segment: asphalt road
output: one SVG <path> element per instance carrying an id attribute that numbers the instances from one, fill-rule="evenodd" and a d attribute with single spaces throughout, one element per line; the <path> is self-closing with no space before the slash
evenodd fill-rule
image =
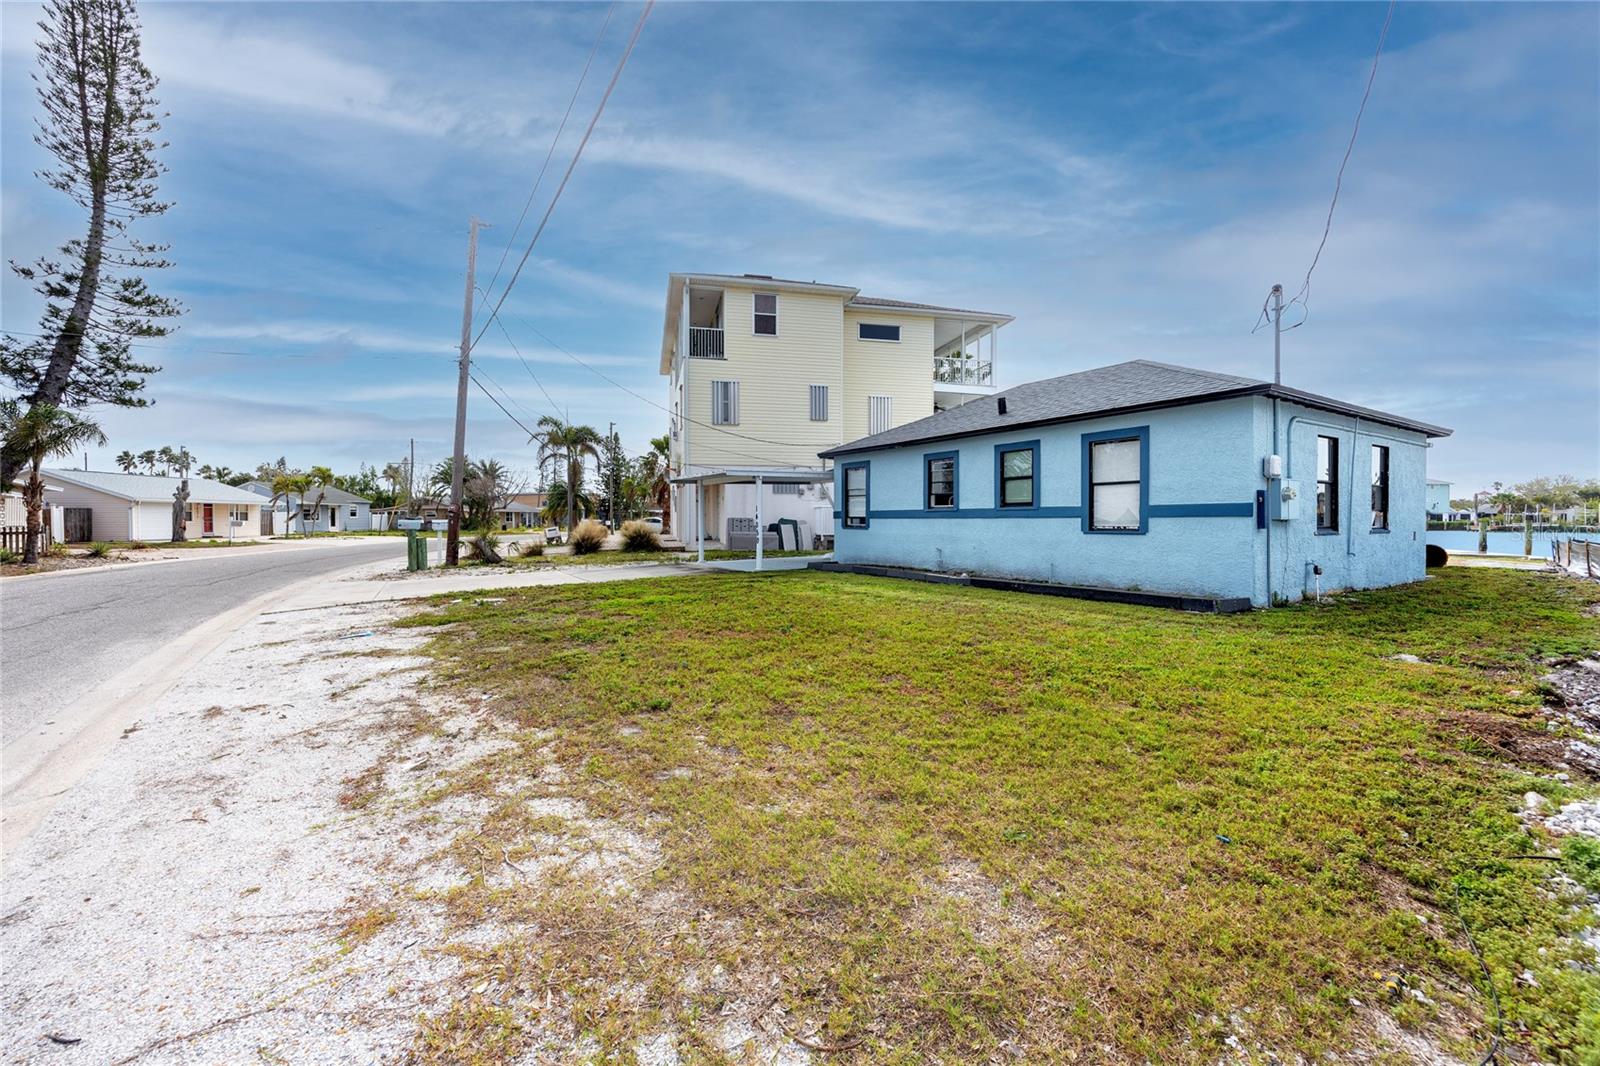
<path id="1" fill-rule="evenodd" d="M 57 709 L 85 694 L 161 646 L 215 616 L 273 590 L 317 575 L 392 558 L 404 562 L 405 539 L 381 536 L 362 542 L 336 545 L 197 550 L 197 558 L 33 578 L 9 579 L 0 585 L 0 743 L 8 744 L 31 728 L 57 715 Z"/>

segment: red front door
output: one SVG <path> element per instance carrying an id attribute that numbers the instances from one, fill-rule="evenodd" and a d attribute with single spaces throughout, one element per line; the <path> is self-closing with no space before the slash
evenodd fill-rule
<path id="1" fill-rule="evenodd" d="M 203 534 L 212 534 L 214 531 L 213 516 L 213 504 L 203 504 Z"/>

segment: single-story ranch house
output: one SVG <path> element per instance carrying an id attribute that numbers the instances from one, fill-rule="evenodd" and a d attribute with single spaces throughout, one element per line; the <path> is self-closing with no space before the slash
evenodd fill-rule
<path id="1" fill-rule="evenodd" d="M 289 501 L 280 496 L 274 504 L 271 484 L 260 480 L 250 480 L 239 487 L 265 500 L 262 504 L 272 519 L 272 528 L 262 530 L 279 536 L 289 533 L 355 531 L 367 531 L 374 528 L 371 503 L 368 499 L 332 486 L 309 489 L 303 501 L 298 494 L 293 498 L 294 509 L 292 528 Z"/>
<path id="2" fill-rule="evenodd" d="M 835 462 L 836 518 L 835 556 L 840 565 L 868 564 L 1200 597 L 1228 606 L 1298 600 L 1318 589 L 1375 588 L 1424 578 L 1426 454 L 1430 439 L 1450 434 L 1444 428 L 1258 380 L 1139 360 L 1025 384 L 820 453 Z"/>
<path id="3" fill-rule="evenodd" d="M 51 469 L 43 472 L 49 483 L 62 489 L 49 502 L 65 512 L 67 536 L 77 540 L 122 540 L 171 541 L 173 498 L 183 478 L 120 472 Z M 190 476 L 184 535 L 189 539 L 254 537 L 259 534 L 261 500 L 256 495 L 216 481 Z"/>

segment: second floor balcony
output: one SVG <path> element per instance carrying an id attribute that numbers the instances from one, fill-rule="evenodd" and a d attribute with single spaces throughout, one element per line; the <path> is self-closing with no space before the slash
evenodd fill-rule
<path id="1" fill-rule="evenodd" d="M 726 359 L 724 330 L 716 327 L 691 326 L 689 330 L 689 354 L 691 358 L 718 359 Z"/>
<path id="2" fill-rule="evenodd" d="M 993 364 L 990 359 L 971 354 L 965 356 L 957 353 L 934 356 L 934 380 L 936 384 L 983 386 L 993 386 Z"/>

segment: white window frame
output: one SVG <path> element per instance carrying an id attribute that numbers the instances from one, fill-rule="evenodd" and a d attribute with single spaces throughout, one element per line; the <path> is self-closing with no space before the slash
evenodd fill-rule
<path id="1" fill-rule="evenodd" d="M 780 329 L 779 317 L 780 315 L 779 294 L 775 292 L 757 292 L 752 295 L 752 335 L 759 337 L 778 337 Z M 756 329 L 757 319 L 764 316 L 773 318 L 773 331 L 769 333 L 763 333 Z M 757 299 L 768 296 L 773 299 L 773 309 L 770 315 L 757 310 Z"/>
<path id="2" fill-rule="evenodd" d="M 893 427 L 892 402 L 892 396 L 884 395 L 869 395 L 867 399 L 868 407 L 867 419 L 868 425 L 868 436 L 883 432 Z M 880 403 L 882 414 L 881 420 L 878 416 Z"/>
<path id="3" fill-rule="evenodd" d="M 809 386 L 810 404 L 810 422 L 829 422 L 829 386 L 825 384 L 813 384 Z"/>
<path id="4" fill-rule="evenodd" d="M 712 379 L 711 384 L 711 412 L 713 425 L 739 425 L 738 380 Z"/>

